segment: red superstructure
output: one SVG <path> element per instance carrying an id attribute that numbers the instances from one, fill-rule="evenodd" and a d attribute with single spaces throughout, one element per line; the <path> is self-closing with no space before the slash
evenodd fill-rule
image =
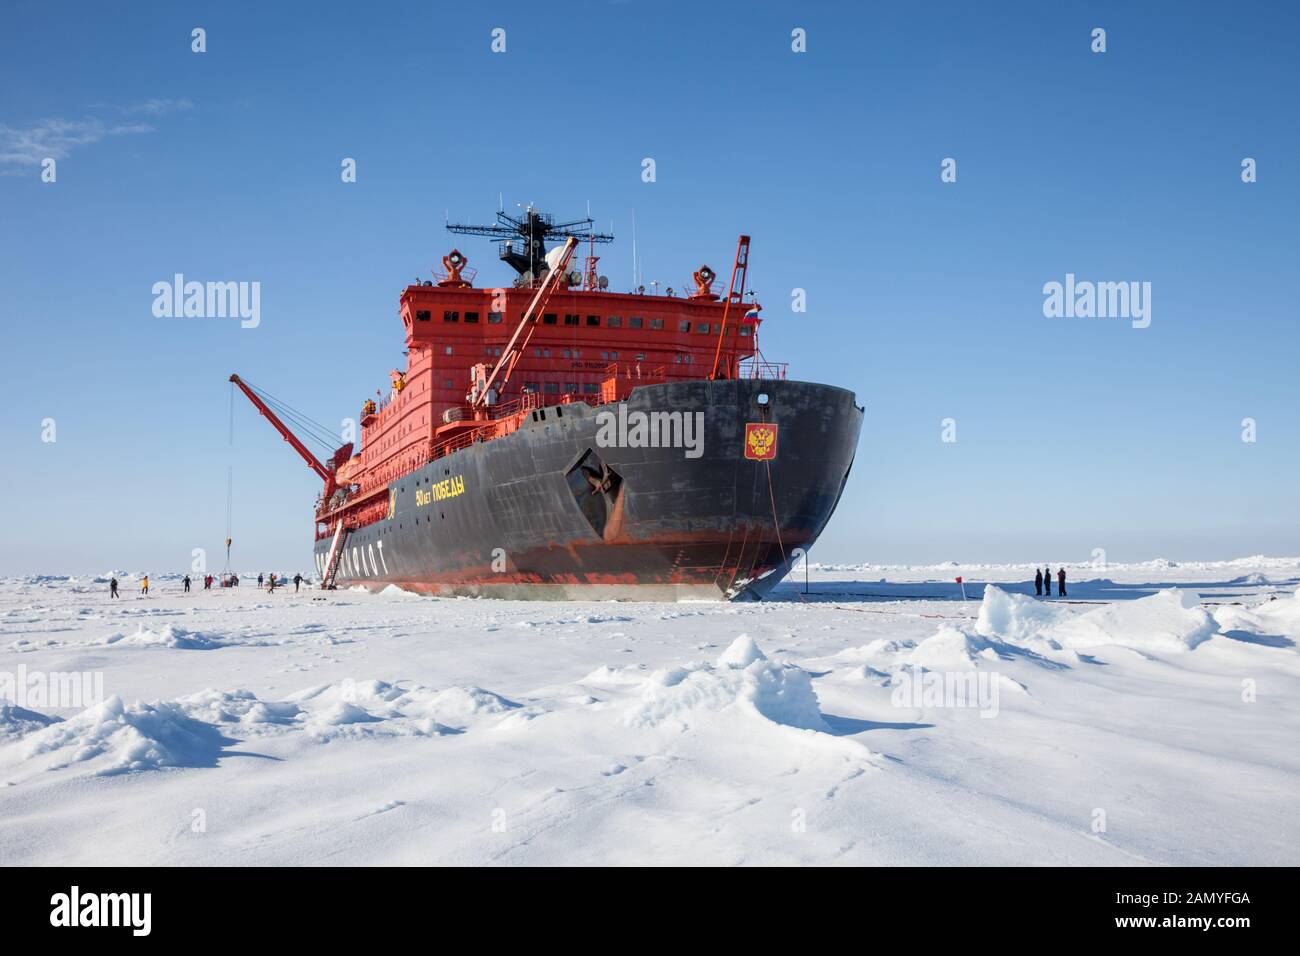
<path id="1" fill-rule="evenodd" d="M 657 295 L 606 292 L 592 269 L 583 272 L 565 270 L 577 241 L 571 237 L 557 266 L 538 281 L 527 274 L 512 287 L 476 288 L 465 256 L 455 249 L 442 259 L 445 272 L 432 281 L 406 287 L 401 294 L 399 312 L 405 332 L 406 368 L 392 370 L 386 395 L 364 402 L 361 411 L 361 451 L 340 464 L 317 512 L 317 539 L 333 534 L 340 519 L 349 530 L 383 519 L 389 506 L 388 484 L 453 450 L 513 433 L 532 409 L 581 401 L 594 406 L 624 400 L 637 385 L 737 376 L 742 361 L 755 355 L 758 305 L 741 301 L 749 237 L 741 237 L 731 288 L 723 297 L 712 291 L 717 275 L 705 265 L 693 274 L 694 288 L 683 294 L 670 289 Z M 784 369 L 767 365 L 766 373 L 783 375 Z"/>

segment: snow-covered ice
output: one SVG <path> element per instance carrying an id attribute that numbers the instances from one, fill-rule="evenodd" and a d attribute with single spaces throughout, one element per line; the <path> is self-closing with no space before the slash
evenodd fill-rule
<path id="1" fill-rule="evenodd" d="M 560 604 L 438 599 L 388 591 L 181 591 L 177 579 L 158 575 L 145 599 L 122 572 L 123 598 L 110 602 L 104 576 L 41 575 L 0 581 L 0 708 L 0 864 L 279 864 L 417 863 L 1300 864 L 1300 559 L 1258 558 L 1188 564 L 1160 561 L 1071 570 L 1068 599 L 1033 597 L 1030 565 L 814 566 L 806 599 L 800 573 L 762 604 Z M 103 696 L 76 701 L 75 690 L 93 687 Z M 953 577 L 966 577 L 966 602 Z"/>

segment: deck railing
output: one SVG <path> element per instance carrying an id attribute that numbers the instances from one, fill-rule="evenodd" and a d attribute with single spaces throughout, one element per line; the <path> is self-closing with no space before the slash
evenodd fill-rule
<path id="1" fill-rule="evenodd" d="M 747 378 L 765 380 L 785 380 L 787 376 L 788 363 L 782 362 L 771 362 L 752 359 L 745 359 L 740 362 L 739 373 L 741 378 Z"/>

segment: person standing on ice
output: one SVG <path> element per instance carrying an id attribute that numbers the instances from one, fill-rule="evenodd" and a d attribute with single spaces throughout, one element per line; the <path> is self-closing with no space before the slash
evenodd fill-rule
<path id="1" fill-rule="evenodd" d="M 269 582 L 268 593 L 273 593 L 277 583 L 276 579 L 276 575 L 273 571 L 269 576 Z"/>
<path id="2" fill-rule="evenodd" d="M 191 580 L 188 574 L 186 574 L 183 579 L 183 590 L 185 593 L 189 593 L 191 589 Z"/>
<path id="3" fill-rule="evenodd" d="M 1041 570 L 1036 568 L 1035 583 L 1036 595 L 1042 596 L 1043 575 Z"/>
<path id="4" fill-rule="evenodd" d="M 110 586 L 110 598 L 116 598 L 119 596 L 118 591 L 118 581 L 115 577 L 111 577 L 109 582 Z"/>
<path id="5" fill-rule="evenodd" d="M 1066 580 L 1066 572 L 1063 567 L 1058 570 L 1058 596 L 1066 596 L 1066 590 L 1065 586 Z"/>
<path id="6" fill-rule="evenodd" d="M 293 582 L 295 586 L 295 593 L 299 592 L 300 585 L 303 579 L 300 573 L 296 573 L 294 577 Z"/>
<path id="7" fill-rule="evenodd" d="M 149 579 L 147 574 L 142 577 L 141 594 L 147 596 L 149 588 Z"/>
<path id="8" fill-rule="evenodd" d="M 1050 565 L 1044 569 L 1043 576 L 1044 592 L 1045 596 L 1051 596 L 1051 578 Z"/>
<path id="9" fill-rule="evenodd" d="M 260 571 L 257 579 L 257 583 L 259 588 L 263 585 L 264 581 L 264 576 Z"/>

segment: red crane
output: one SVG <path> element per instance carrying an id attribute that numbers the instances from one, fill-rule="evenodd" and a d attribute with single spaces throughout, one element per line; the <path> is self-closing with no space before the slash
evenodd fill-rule
<path id="1" fill-rule="evenodd" d="M 236 374 L 231 374 L 229 381 L 238 386 L 258 410 L 305 461 L 308 466 L 325 482 L 324 500 L 328 501 L 335 488 L 335 469 L 340 462 L 346 460 L 350 455 L 352 447 L 351 443 L 346 444 L 336 451 L 329 467 L 321 463 L 311 451 L 306 447 L 256 393 Z"/>
<path id="2" fill-rule="evenodd" d="M 725 303 L 713 365 L 708 379 L 728 379 L 737 377 L 737 362 L 734 354 L 730 354 L 724 359 L 721 354 L 727 327 L 728 316 L 733 304 L 740 307 L 743 303 L 743 296 L 747 275 L 747 265 L 750 237 L 745 235 L 740 235 L 728 293 Z"/>
<path id="3" fill-rule="evenodd" d="M 489 370 L 485 362 L 475 366 L 471 371 L 471 389 L 467 397 L 468 403 L 476 410 L 488 404 L 489 393 L 495 386 L 501 393 L 509 383 L 516 365 L 525 352 L 529 341 L 535 330 L 538 315 L 557 286 L 565 280 L 568 268 L 578 244 L 578 238 L 569 236 L 555 265 L 547 274 L 494 367 Z"/>

